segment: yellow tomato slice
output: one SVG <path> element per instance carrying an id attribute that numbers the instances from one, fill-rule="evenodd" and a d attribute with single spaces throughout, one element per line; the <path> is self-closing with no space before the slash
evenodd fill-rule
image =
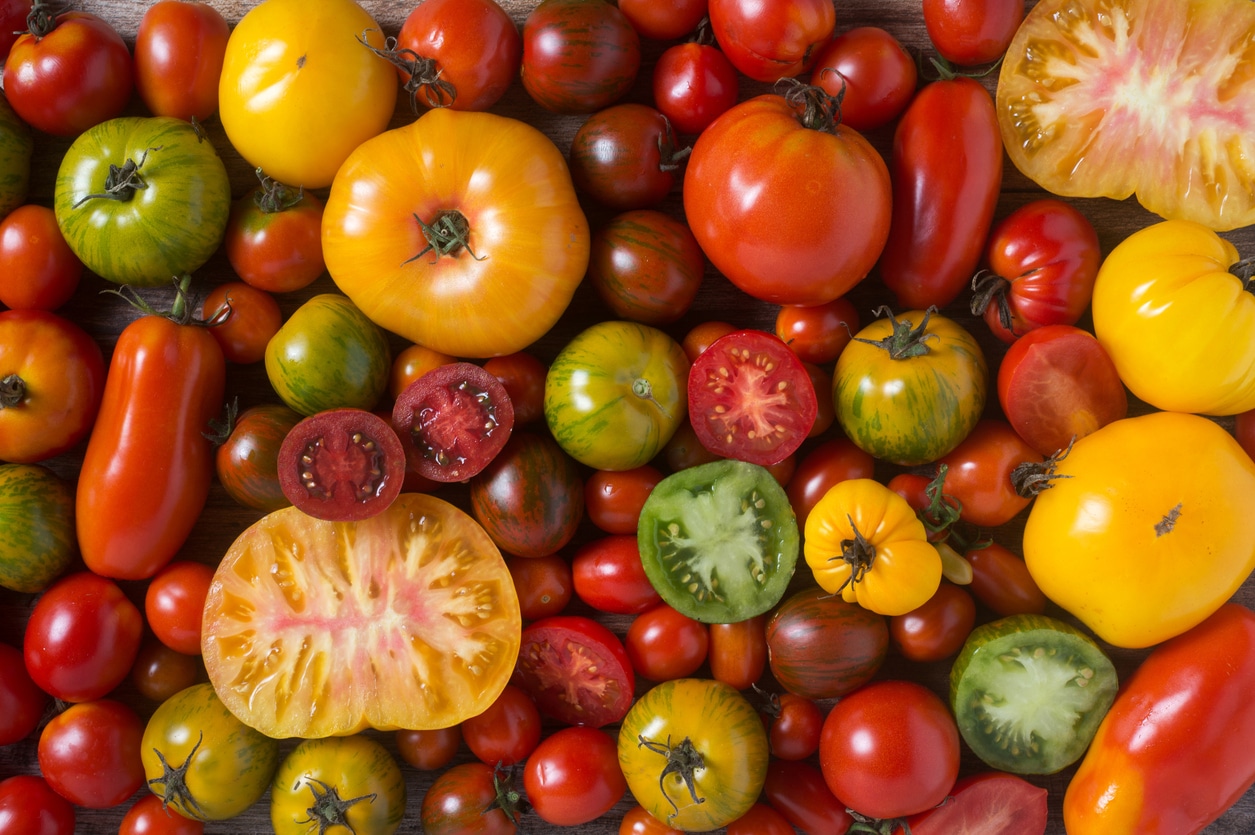
<path id="1" fill-rule="evenodd" d="M 382 514 L 358 522 L 336 523 L 318 520 L 292 508 L 275 511 L 251 526 L 234 542 L 216 570 L 204 610 L 202 652 L 209 678 L 223 703 L 246 724 L 270 736 L 316 738 L 353 733 L 363 729 L 431 729 L 451 726 L 486 709 L 503 689 L 513 671 L 520 643 L 521 616 L 510 574 L 497 547 L 472 517 L 441 499 L 422 494 L 403 494 Z"/>

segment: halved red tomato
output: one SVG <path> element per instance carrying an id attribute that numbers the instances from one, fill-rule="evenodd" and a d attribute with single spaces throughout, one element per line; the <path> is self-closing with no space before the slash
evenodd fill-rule
<path id="1" fill-rule="evenodd" d="M 533 698 L 541 712 L 566 724 L 599 727 L 622 720 L 632 705 L 635 685 L 635 675 L 626 650 L 618 636 L 598 622 L 580 615 L 559 615 L 537 621 L 524 630 L 513 682 Z"/>

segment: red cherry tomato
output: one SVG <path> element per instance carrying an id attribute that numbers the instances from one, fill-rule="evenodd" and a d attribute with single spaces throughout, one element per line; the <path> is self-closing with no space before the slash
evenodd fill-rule
<path id="1" fill-rule="evenodd" d="M 775 327 L 775 334 L 788 344 L 799 358 L 810 363 L 823 364 L 833 362 L 860 328 L 859 316 L 855 307 L 846 297 L 840 297 L 830 302 L 811 306 L 784 305 L 778 312 Z"/>
<path id="2" fill-rule="evenodd" d="M 673 0 L 663 3 L 652 0 L 619 0 L 618 6 L 642 37 L 660 40 L 675 40 L 692 33 L 707 13 L 708 5 L 707 0 Z"/>
<path id="3" fill-rule="evenodd" d="M 229 35 L 229 24 L 219 11 L 207 3 L 184 0 L 160 0 L 148 8 L 141 20 L 135 42 L 134 60 L 136 89 L 150 112 L 154 115 L 204 122 L 217 111 L 219 82 Z"/>
<path id="4" fill-rule="evenodd" d="M 527 760 L 524 767 L 524 791 L 536 814 L 547 823 L 563 826 L 578 826 L 594 820 L 609 811 L 625 793 L 627 785 L 619 766 L 616 740 L 603 731 L 591 727 L 577 726 L 560 729 L 544 739 Z"/>
<path id="5" fill-rule="evenodd" d="M 919 607 L 905 614 L 891 617 L 889 621 L 890 637 L 903 655 L 910 660 L 923 662 L 940 661 L 956 655 L 976 623 L 976 607 L 971 595 L 962 587 L 943 581 L 931 598 Z"/>
<path id="6" fill-rule="evenodd" d="M 869 131 L 890 123 L 901 114 L 915 94 L 918 75 L 915 61 L 898 40 L 884 29 L 872 25 L 848 29 L 823 46 L 815 60 L 810 81 L 835 96 L 841 95 L 841 117 L 844 125 L 860 131 Z"/>
<path id="7" fill-rule="evenodd" d="M 959 445 L 939 460 L 948 467 L 942 487 L 943 493 L 952 497 L 960 504 L 960 518 L 976 526 L 993 528 L 1007 523 L 1029 504 L 1030 499 L 1017 493 L 1011 478 L 1012 471 L 1021 464 L 1042 462 L 1042 455 L 1024 441 L 1007 422 L 996 419 L 982 419 Z"/>
<path id="8" fill-rule="evenodd" d="M 659 470 L 648 464 L 634 469 L 619 471 L 594 471 L 585 482 L 585 508 L 589 519 L 605 533 L 635 536 L 640 512 L 646 499 L 663 476 Z"/>
<path id="9" fill-rule="evenodd" d="M 639 805 L 634 805 L 622 818 L 618 831 L 618 835 L 682 835 L 681 831 L 673 829 L 657 819 L 649 812 Z"/>
<path id="10" fill-rule="evenodd" d="M 690 362 L 691 363 L 715 341 L 724 336 L 739 329 L 735 326 L 725 321 L 707 321 L 694 326 L 686 333 L 681 343 Z"/>
<path id="11" fill-rule="evenodd" d="M 140 752 L 145 723 L 135 711 L 121 702 L 109 698 L 74 704 L 52 718 L 41 733 L 37 751 L 40 772 L 56 792 L 75 805 L 93 809 L 110 808 L 121 804 L 144 785 L 145 773 Z"/>
<path id="12" fill-rule="evenodd" d="M 972 579 L 968 588 L 982 603 L 1000 616 L 1008 616 L 1022 613 L 1043 614 L 1047 607 L 1047 599 L 1031 576 L 1023 559 L 998 543 L 992 543 L 970 550 L 964 555 L 972 569 Z"/>
<path id="13" fill-rule="evenodd" d="M 321 224 L 324 207 L 321 199 L 301 189 L 294 189 L 267 177 L 259 170 L 260 185 L 235 201 L 231 208 L 225 233 L 224 246 L 230 266 L 242 280 L 258 289 L 273 293 L 293 292 L 305 288 L 325 272 L 321 238 Z"/>
<path id="14" fill-rule="evenodd" d="M 687 617 L 668 605 L 663 603 L 636 616 L 628 627 L 624 643 L 635 673 L 648 680 L 658 682 L 692 676 L 706 660 L 709 644 L 709 634 L 705 624 Z"/>
<path id="15" fill-rule="evenodd" d="M 728 824 L 725 829 L 726 835 L 795 835 L 795 831 L 792 825 L 784 815 L 769 805 L 760 802 L 754 804 L 745 814 Z"/>
<path id="16" fill-rule="evenodd" d="M 721 50 L 711 45 L 691 42 L 673 46 L 664 51 L 654 66 L 652 82 L 655 107 L 665 115 L 679 134 L 699 134 L 720 115 L 736 104 L 739 97 L 739 79 L 736 70 Z"/>
<path id="17" fill-rule="evenodd" d="M 32 733 L 38 725 L 50 700 L 48 695 L 32 679 L 25 666 L 22 650 L 6 643 L 0 643 L 0 746 L 7 746 L 22 740 Z"/>
<path id="18" fill-rule="evenodd" d="M 836 24 L 835 8 L 831 0 L 792 0 L 788 2 L 764 3 L 753 0 L 709 0 L 709 17 L 712 31 L 718 43 L 734 66 L 741 72 L 756 81 L 773 82 L 786 77 L 795 77 L 810 67 L 820 46 L 831 38 Z"/>
<path id="19" fill-rule="evenodd" d="M 389 388 L 389 397 L 394 401 L 409 385 L 431 370 L 457 361 L 456 357 L 413 343 L 396 354 L 390 367 Z"/>
<path id="20" fill-rule="evenodd" d="M 218 342 L 226 360 L 238 364 L 252 364 L 264 359 L 267 344 L 283 324 L 283 315 L 278 303 L 271 294 L 244 282 L 227 282 L 214 288 L 206 295 L 203 305 L 203 318 L 210 323 L 209 330 Z M 184 0 L 171 0 L 178 3 Z"/>
<path id="21" fill-rule="evenodd" d="M 412 730 L 408 729 L 397 730 L 394 739 L 398 754 L 405 762 L 417 769 L 428 771 L 439 769 L 450 763 L 457 753 L 462 741 L 461 726 L 456 725 L 445 728 Z"/>
<path id="22" fill-rule="evenodd" d="M 939 54 L 948 61 L 960 65 L 976 65 L 994 61 L 1002 57 L 1024 18 L 1025 8 L 1023 0 L 923 0 L 922 12 L 928 36 Z"/>
<path id="23" fill-rule="evenodd" d="M 75 812 L 70 802 L 54 791 L 43 777 L 32 775 L 15 775 L 0 781 L 0 835 L 73 835 L 75 828 Z"/>
<path id="24" fill-rule="evenodd" d="M 521 616 L 526 621 L 532 621 L 559 614 L 565 609 L 573 594 L 574 586 L 571 566 L 559 553 L 532 557 L 507 556 L 506 561 L 518 596 Z"/>
<path id="25" fill-rule="evenodd" d="M 768 650 L 765 629 L 767 615 L 763 614 L 742 621 L 730 623 L 713 623 L 708 625 L 709 636 L 708 661 L 712 678 L 725 683 L 739 690 L 748 689 L 760 680 L 766 667 Z"/>
<path id="26" fill-rule="evenodd" d="M 800 527 L 804 528 L 806 519 L 810 511 L 829 489 L 840 481 L 857 478 L 873 478 L 875 471 L 875 459 L 846 438 L 838 438 L 825 441 L 808 451 L 800 461 L 786 491 Z"/>
<path id="27" fill-rule="evenodd" d="M 189 819 L 181 815 L 173 808 L 164 804 L 163 797 L 148 792 L 132 805 L 123 818 L 117 835 L 202 835 L 205 826 L 203 822 Z"/>
<path id="28" fill-rule="evenodd" d="M 35 309 L 53 311 L 69 301 L 77 289 L 83 269 L 82 263 L 69 247 L 61 233 L 52 209 L 33 203 L 15 209 L 0 221 L 0 302 L 11 309 Z"/>
<path id="29" fill-rule="evenodd" d="M 678 148 L 674 131 L 667 117 L 654 108 L 639 103 L 623 103 L 597 111 L 581 124 L 572 140 L 569 155 L 569 165 L 574 185 L 580 193 L 615 211 L 626 211 L 652 208 L 665 199 L 675 185 L 682 158 L 690 149 Z"/>
<path id="30" fill-rule="evenodd" d="M 825 716 L 823 709 L 813 700 L 796 694 L 786 692 L 781 694 L 773 694 L 765 711 L 767 717 L 769 741 L 772 756 L 785 760 L 805 760 L 818 750 Z"/>
<path id="31" fill-rule="evenodd" d="M 635 533 L 628 535 L 612 535 L 596 539 L 582 546 L 576 553 L 572 562 L 573 583 L 576 595 L 587 604 L 597 610 L 617 614 L 639 614 L 661 603 L 661 598 L 644 571 Z"/>
<path id="32" fill-rule="evenodd" d="M 518 352 L 488 359 L 482 367 L 498 379 L 508 394 L 514 410 L 515 422 L 520 425 L 528 424 L 543 418 L 544 385 L 547 368 L 543 362 L 529 352 Z"/>
<path id="33" fill-rule="evenodd" d="M 199 655 L 201 651 L 201 623 L 205 601 L 214 573 L 214 568 L 208 564 L 184 560 L 176 560 L 163 568 L 150 580 L 145 597 L 145 613 L 147 622 L 157 638 L 170 648 L 187 655 Z"/>
<path id="34" fill-rule="evenodd" d="M 464 720 L 461 726 L 462 736 L 468 748 L 478 759 L 487 764 L 509 766 L 523 761 L 534 751 L 541 738 L 541 716 L 530 696 L 519 687 L 508 684 L 495 701 L 482 713 Z"/>

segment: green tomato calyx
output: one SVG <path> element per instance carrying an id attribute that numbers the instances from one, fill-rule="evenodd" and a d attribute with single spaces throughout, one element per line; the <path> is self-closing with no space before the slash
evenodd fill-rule
<path id="1" fill-rule="evenodd" d="M 403 263 L 410 263 L 430 252 L 435 255 L 434 263 L 444 256 L 456 256 L 463 248 L 476 261 L 484 260 L 485 256 L 478 256 L 471 248 L 469 242 L 470 224 L 462 213 L 456 210 L 439 211 L 429 225 L 415 213 L 413 217 L 419 225 L 428 245 Z"/>
<path id="2" fill-rule="evenodd" d="M 187 785 L 187 772 L 203 740 L 203 732 L 201 732 L 196 743 L 180 766 L 172 766 L 159 748 L 153 749 L 163 769 L 162 775 L 148 780 L 147 784 L 151 790 L 162 798 L 163 811 L 173 802 L 178 812 L 202 821 L 207 820 L 205 813 Z M 158 792 L 157 784 L 165 788 Z"/>
<path id="3" fill-rule="evenodd" d="M 674 811 L 668 815 L 668 821 L 680 813 L 679 805 L 671 797 L 667 790 L 665 782 L 668 774 L 676 774 L 682 779 L 694 804 L 704 803 L 706 799 L 698 796 L 695 783 L 695 772 L 704 768 L 704 758 L 687 735 L 678 745 L 672 746 L 669 735 L 666 742 L 662 743 L 646 739 L 643 735 L 638 735 L 638 745 L 666 757 L 666 764 L 659 775 L 659 789 Z"/>
<path id="4" fill-rule="evenodd" d="M 441 69 L 436 59 L 423 57 L 413 49 L 400 47 L 397 37 L 385 37 L 383 50 L 369 44 L 366 36 L 369 32 L 380 30 L 366 29 L 356 38 L 362 45 L 400 70 L 406 79 L 402 87 L 407 94 L 411 110 L 415 115 L 420 113 L 418 96 L 421 91 L 426 107 L 433 109 L 451 106 L 456 101 L 457 91 L 455 85 L 441 77 Z"/>
<path id="5" fill-rule="evenodd" d="M 297 783 L 304 782 L 310 789 L 314 797 L 314 804 L 307 809 L 307 818 L 296 823 L 318 824 L 318 835 L 324 835 L 331 827 L 343 827 L 351 833 L 356 833 L 348 817 L 348 812 L 355 805 L 362 802 L 374 802 L 378 794 L 372 793 L 348 799 L 340 798 L 337 787 L 304 774 Z"/>
<path id="6" fill-rule="evenodd" d="M 828 560 L 843 559 L 850 567 L 850 576 L 835 590 L 834 595 L 840 595 L 848 586 L 861 582 L 868 571 L 872 569 L 876 556 L 875 546 L 863 536 L 856 526 L 851 516 L 846 514 L 853 534 L 853 538 L 840 540 L 841 554 L 832 556 Z"/>
<path id="7" fill-rule="evenodd" d="M 860 337 L 852 337 L 856 341 L 876 346 L 886 350 L 891 358 L 897 360 L 913 358 L 926 355 L 930 352 L 926 342 L 929 338 L 938 338 L 936 334 L 928 333 L 927 327 L 932 315 L 936 312 L 936 308 L 931 306 L 926 310 L 918 325 L 913 326 L 908 318 L 898 319 L 887 306 L 880 306 L 872 312 L 877 317 L 886 316 L 892 323 L 892 332 L 881 340 L 872 340 Z"/>
<path id="8" fill-rule="evenodd" d="M 150 152 L 161 150 L 161 145 L 144 149 L 138 162 L 129 157 L 121 167 L 111 164 L 105 182 L 104 192 L 87 194 L 73 204 L 73 208 L 77 208 L 89 200 L 97 198 L 128 202 L 133 198 L 136 191 L 148 188 L 148 184 L 140 172 Z"/>

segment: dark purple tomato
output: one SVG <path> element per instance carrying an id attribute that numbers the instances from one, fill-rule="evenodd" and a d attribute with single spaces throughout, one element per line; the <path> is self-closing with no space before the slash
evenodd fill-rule
<path id="1" fill-rule="evenodd" d="M 779 684 L 791 693 L 812 699 L 838 698 L 854 690 L 871 679 L 883 664 L 888 651 L 889 631 L 885 617 L 815 587 L 794 593 L 779 605 L 767 624 L 768 665 Z"/>
<path id="2" fill-rule="evenodd" d="M 280 486 L 278 472 L 278 454 L 283 440 L 302 418 L 300 414 L 283 404 L 265 404 L 247 408 L 233 422 L 226 440 L 217 447 L 215 463 L 218 480 L 231 498 L 243 506 L 266 512 L 277 510 L 292 504 Z"/>
<path id="3" fill-rule="evenodd" d="M 572 178 L 577 190 L 609 208 L 619 211 L 650 208 L 662 203 L 675 185 L 682 161 L 691 148 L 678 148 L 674 131 L 667 117 L 653 107 L 626 102 L 596 112 L 582 124 L 574 136 L 569 155 Z"/>
<path id="4" fill-rule="evenodd" d="M 599 296 L 618 317 L 650 325 L 669 324 L 681 318 L 690 308 L 701 285 L 706 263 L 704 254 L 686 223 L 660 211 L 641 209 L 618 214 L 593 234 L 588 276 Z"/>
<path id="5" fill-rule="evenodd" d="M 542 0 L 526 17 L 522 30 L 523 46 L 521 80 L 526 91 L 542 108 L 557 113 L 592 113 L 610 105 L 627 93 L 636 78 L 641 62 L 640 38 L 628 19 L 617 7 L 603 0 Z"/>

